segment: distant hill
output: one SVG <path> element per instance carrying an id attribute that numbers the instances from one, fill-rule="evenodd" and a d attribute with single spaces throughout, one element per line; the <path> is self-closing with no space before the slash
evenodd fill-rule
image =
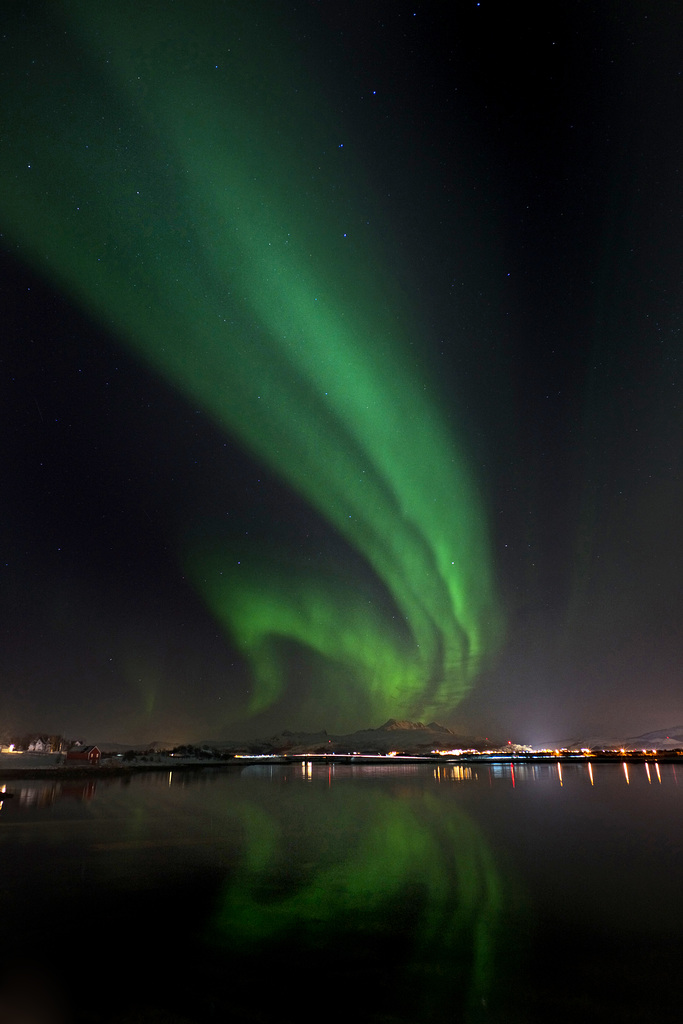
<path id="1" fill-rule="evenodd" d="M 331 752 L 340 753 L 387 753 L 394 750 L 405 753 L 423 754 L 435 749 L 484 749 L 490 744 L 485 738 L 457 734 L 445 726 L 432 722 L 428 724 L 403 720 L 390 719 L 378 728 L 368 728 L 345 734 L 332 734 L 324 730 L 317 732 L 298 732 L 287 730 L 273 736 L 248 742 L 237 742 L 206 740 L 199 745 L 226 750 L 255 753 L 290 753 L 294 754 Z"/>
<path id="2" fill-rule="evenodd" d="M 638 750 L 642 749 L 671 750 L 683 748 L 683 726 L 672 726 L 637 735 L 598 735 L 594 734 L 576 737 L 566 740 L 548 743 L 547 747 L 600 750 L 622 749 Z"/>
<path id="3" fill-rule="evenodd" d="M 114 742 L 110 741 L 93 741 L 92 744 L 88 741 L 89 745 L 96 745 L 103 752 L 112 753 L 124 753 L 130 750 L 141 751 L 161 751 L 173 749 L 177 744 L 175 741 L 165 740 L 154 740 L 154 741 L 142 743 L 123 743 L 119 741 Z"/>
<path id="4" fill-rule="evenodd" d="M 470 734 L 460 734 L 437 722 L 424 723 L 391 718 L 376 728 L 366 728 L 350 733 L 329 733 L 324 729 L 317 732 L 284 730 L 272 736 L 250 740 L 237 740 L 213 739 L 192 741 L 192 746 L 230 753 L 293 753 L 330 752 L 387 753 L 393 750 L 406 753 L 424 754 L 436 749 L 496 749 L 505 745 L 499 737 L 486 738 Z M 635 735 L 611 734 L 585 734 L 539 744 L 538 747 L 565 749 L 618 750 L 622 748 L 634 750 L 646 749 L 668 750 L 683 749 L 683 724 Z M 155 741 L 146 743 L 95 742 L 102 752 L 150 751 L 171 750 L 178 744 L 174 741 Z"/>
<path id="5" fill-rule="evenodd" d="M 417 730 L 446 733 L 454 736 L 454 733 L 450 729 L 438 723 L 433 722 L 426 725 L 421 722 L 414 722 L 389 718 L 377 731 L 406 731 Z"/>
<path id="6" fill-rule="evenodd" d="M 629 745 L 636 747 L 641 745 L 645 748 L 668 749 L 683 748 L 683 726 L 675 726 L 646 733 L 629 739 Z"/>
<path id="7" fill-rule="evenodd" d="M 486 738 L 470 734 L 460 734 L 437 722 L 424 723 L 390 718 L 377 728 L 368 728 L 345 734 L 329 733 L 325 730 L 314 732 L 285 730 L 272 736 L 245 740 L 210 739 L 193 742 L 193 746 L 228 753 L 290 753 L 295 754 L 333 752 L 338 753 L 386 753 L 394 751 L 410 754 L 424 754 L 434 750 L 459 749 L 476 750 L 497 749 L 504 745 L 499 737 Z M 683 725 L 659 729 L 634 736 L 599 734 L 579 735 L 566 739 L 549 741 L 536 746 L 563 749 L 618 750 L 622 748 L 633 750 L 649 749 L 666 750 L 683 749 Z M 102 742 L 95 744 L 104 752 L 125 752 L 131 749 L 141 751 L 174 749 L 176 742 L 157 741 L 142 744 Z"/>

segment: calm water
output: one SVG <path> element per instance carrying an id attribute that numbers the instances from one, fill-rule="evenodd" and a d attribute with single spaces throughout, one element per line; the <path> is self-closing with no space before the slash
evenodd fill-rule
<path id="1" fill-rule="evenodd" d="M 583 765 L 518 767 L 344 766 L 301 765 L 139 775 L 95 784 L 10 781 L 0 814 L 0 966 L 0 1021 L 8 999 L 43 1000 L 43 1020 L 89 1021 L 146 1022 L 353 1020 L 388 1023 L 570 1020 L 586 1012 L 631 1021 L 679 1009 L 683 922 L 681 895 L 683 771 L 671 764 L 628 767 Z"/>

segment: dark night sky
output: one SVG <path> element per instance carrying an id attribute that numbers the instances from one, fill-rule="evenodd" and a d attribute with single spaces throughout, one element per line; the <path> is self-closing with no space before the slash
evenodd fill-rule
<path id="1" fill-rule="evenodd" d="M 296 430 L 303 394 L 294 375 L 277 378 L 293 412 L 271 425 L 283 445 L 258 440 L 239 403 L 241 350 L 267 334 L 275 362 L 278 306 L 242 251 L 222 230 L 209 183 L 225 175 L 229 223 L 266 234 L 290 219 L 311 242 L 299 262 L 280 264 L 284 295 L 292 296 L 306 275 L 368 330 L 360 351 L 378 351 L 380 381 L 405 372 L 421 392 L 424 365 L 436 383 L 439 431 L 455 438 L 479 497 L 477 527 L 487 538 L 500 631 L 471 678 L 469 695 L 432 713 L 447 724 L 532 742 L 590 732 L 639 732 L 683 721 L 683 599 L 681 339 L 681 6 L 670 2 L 475 3 L 192 3 L 110 4 L 106 17 L 67 1 L 14 5 L 2 31 L 0 176 L 3 469 L 0 648 L 0 731 L 39 729 L 96 739 L 146 740 L 258 735 L 288 727 L 340 729 L 379 725 L 391 705 L 362 696 L 374 656 L 366 652 L 356 689 L 347 686 L 348 665 L 313 617 L 297 623 L 265 596 L 265 579 L 316 593 L 354 595 L 392 621 L 400 608 L 415 633 L 393 570 L 383 576 L 365 532 L 346 533 L 324 498 L 300 483 Z M 254 621 L 276 636 L 278 684 L 257 708 L 247 634 Z M 246 583 L 231 581 L 227 620 L 202 584 L 219 551 L 260 564 Z M 223 284 L 207 254 L 213 245 L 225 261 L 232 362 L 204 342 Z M 400 322 L 405 342 L 383 349 L 371 325 Z M 345 490 L 339 442 L 320 440 L 324 455 Z M 327 237 L 347 217 L 350 245 L 339 256 Z M 424 452 L 406 405 L 405 452 Z M 359 361 L 343 363 L 351 393 L 364 388 Z M 225 416 L 210 391 L 212 377 L 228 383 Z M 421 695 L 415 693 L 394 717 L 419 716 Z M 375 650 L 402 649 L 383 625 Z M 188 568 L 188 550 L 205 552 L 196 578 Z M 263 178 L 242 170 L 262 162 Z M 368 434 L 367 457 L 381 445 Z M 437 499 L 423 484 L 424 505 Z"/>

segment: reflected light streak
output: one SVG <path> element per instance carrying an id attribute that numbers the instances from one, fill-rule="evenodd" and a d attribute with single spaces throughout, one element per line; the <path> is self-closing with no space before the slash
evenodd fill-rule
<path id="1" fill-rule="evenodd" d="M 625 777 L 627 784 L 630 784 L 629 774 L 628 770 L 628 766 L 626 762 L 623 762 L 622 765 Z"/>
<path id="2" fill-rule="evenodd" d="M 590 780 L 591 786 L 595 785 L 594 784 L 594 779 L 593 774 L 592 765 L 589 761 L 588 764 L 588 772 Z"/>
<path id="3" fill-rule="evenodd" d="M 433 775 L 437 782 L 458 781 L 473 781 L 477 776 L 473 775 L 471 767 L 459 765 L 452 765 L 450 766 L 437 766 L 434 770 Z"/>

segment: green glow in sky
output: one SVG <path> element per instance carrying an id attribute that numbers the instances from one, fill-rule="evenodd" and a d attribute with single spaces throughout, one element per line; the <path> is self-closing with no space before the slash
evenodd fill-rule
<path id="1" fill-rule="evenodd" d="M 41 39 L 13 52 L 7 72 L 21 85 L 5 123 L 0 169 L 0 208 L 4 224 L 25 257 L 72 296 L 316 510 L 382 582 L 384 600 L 360 578 L 341 577 L 307 562 L 284 573 L 267 550 L 237 550 L 214 535 L 177 538 L 179 562 L 254 671 L 251 712 L 265 709 L 285 693 L 291 645 L 314 655 L 322 701 L 331 712 L 353 708 L 375 715 L 437 716 L 456 707 L 501 639 L 502 620 L 494 585 L 487 516 L 474 471 L 452 430 L 458 410 L 447 410 L 421 334 L 419 305 L 403 293 L 391 251 L 377 241 L 386 235 L 379 202 L 367 182 L 352 130 L 324 106 L 319 80 L 302 72 L 307 60 L 267 4 L 140 4 L 119 0 L 104 6 L 78 2 L 50 7 Z"/>

